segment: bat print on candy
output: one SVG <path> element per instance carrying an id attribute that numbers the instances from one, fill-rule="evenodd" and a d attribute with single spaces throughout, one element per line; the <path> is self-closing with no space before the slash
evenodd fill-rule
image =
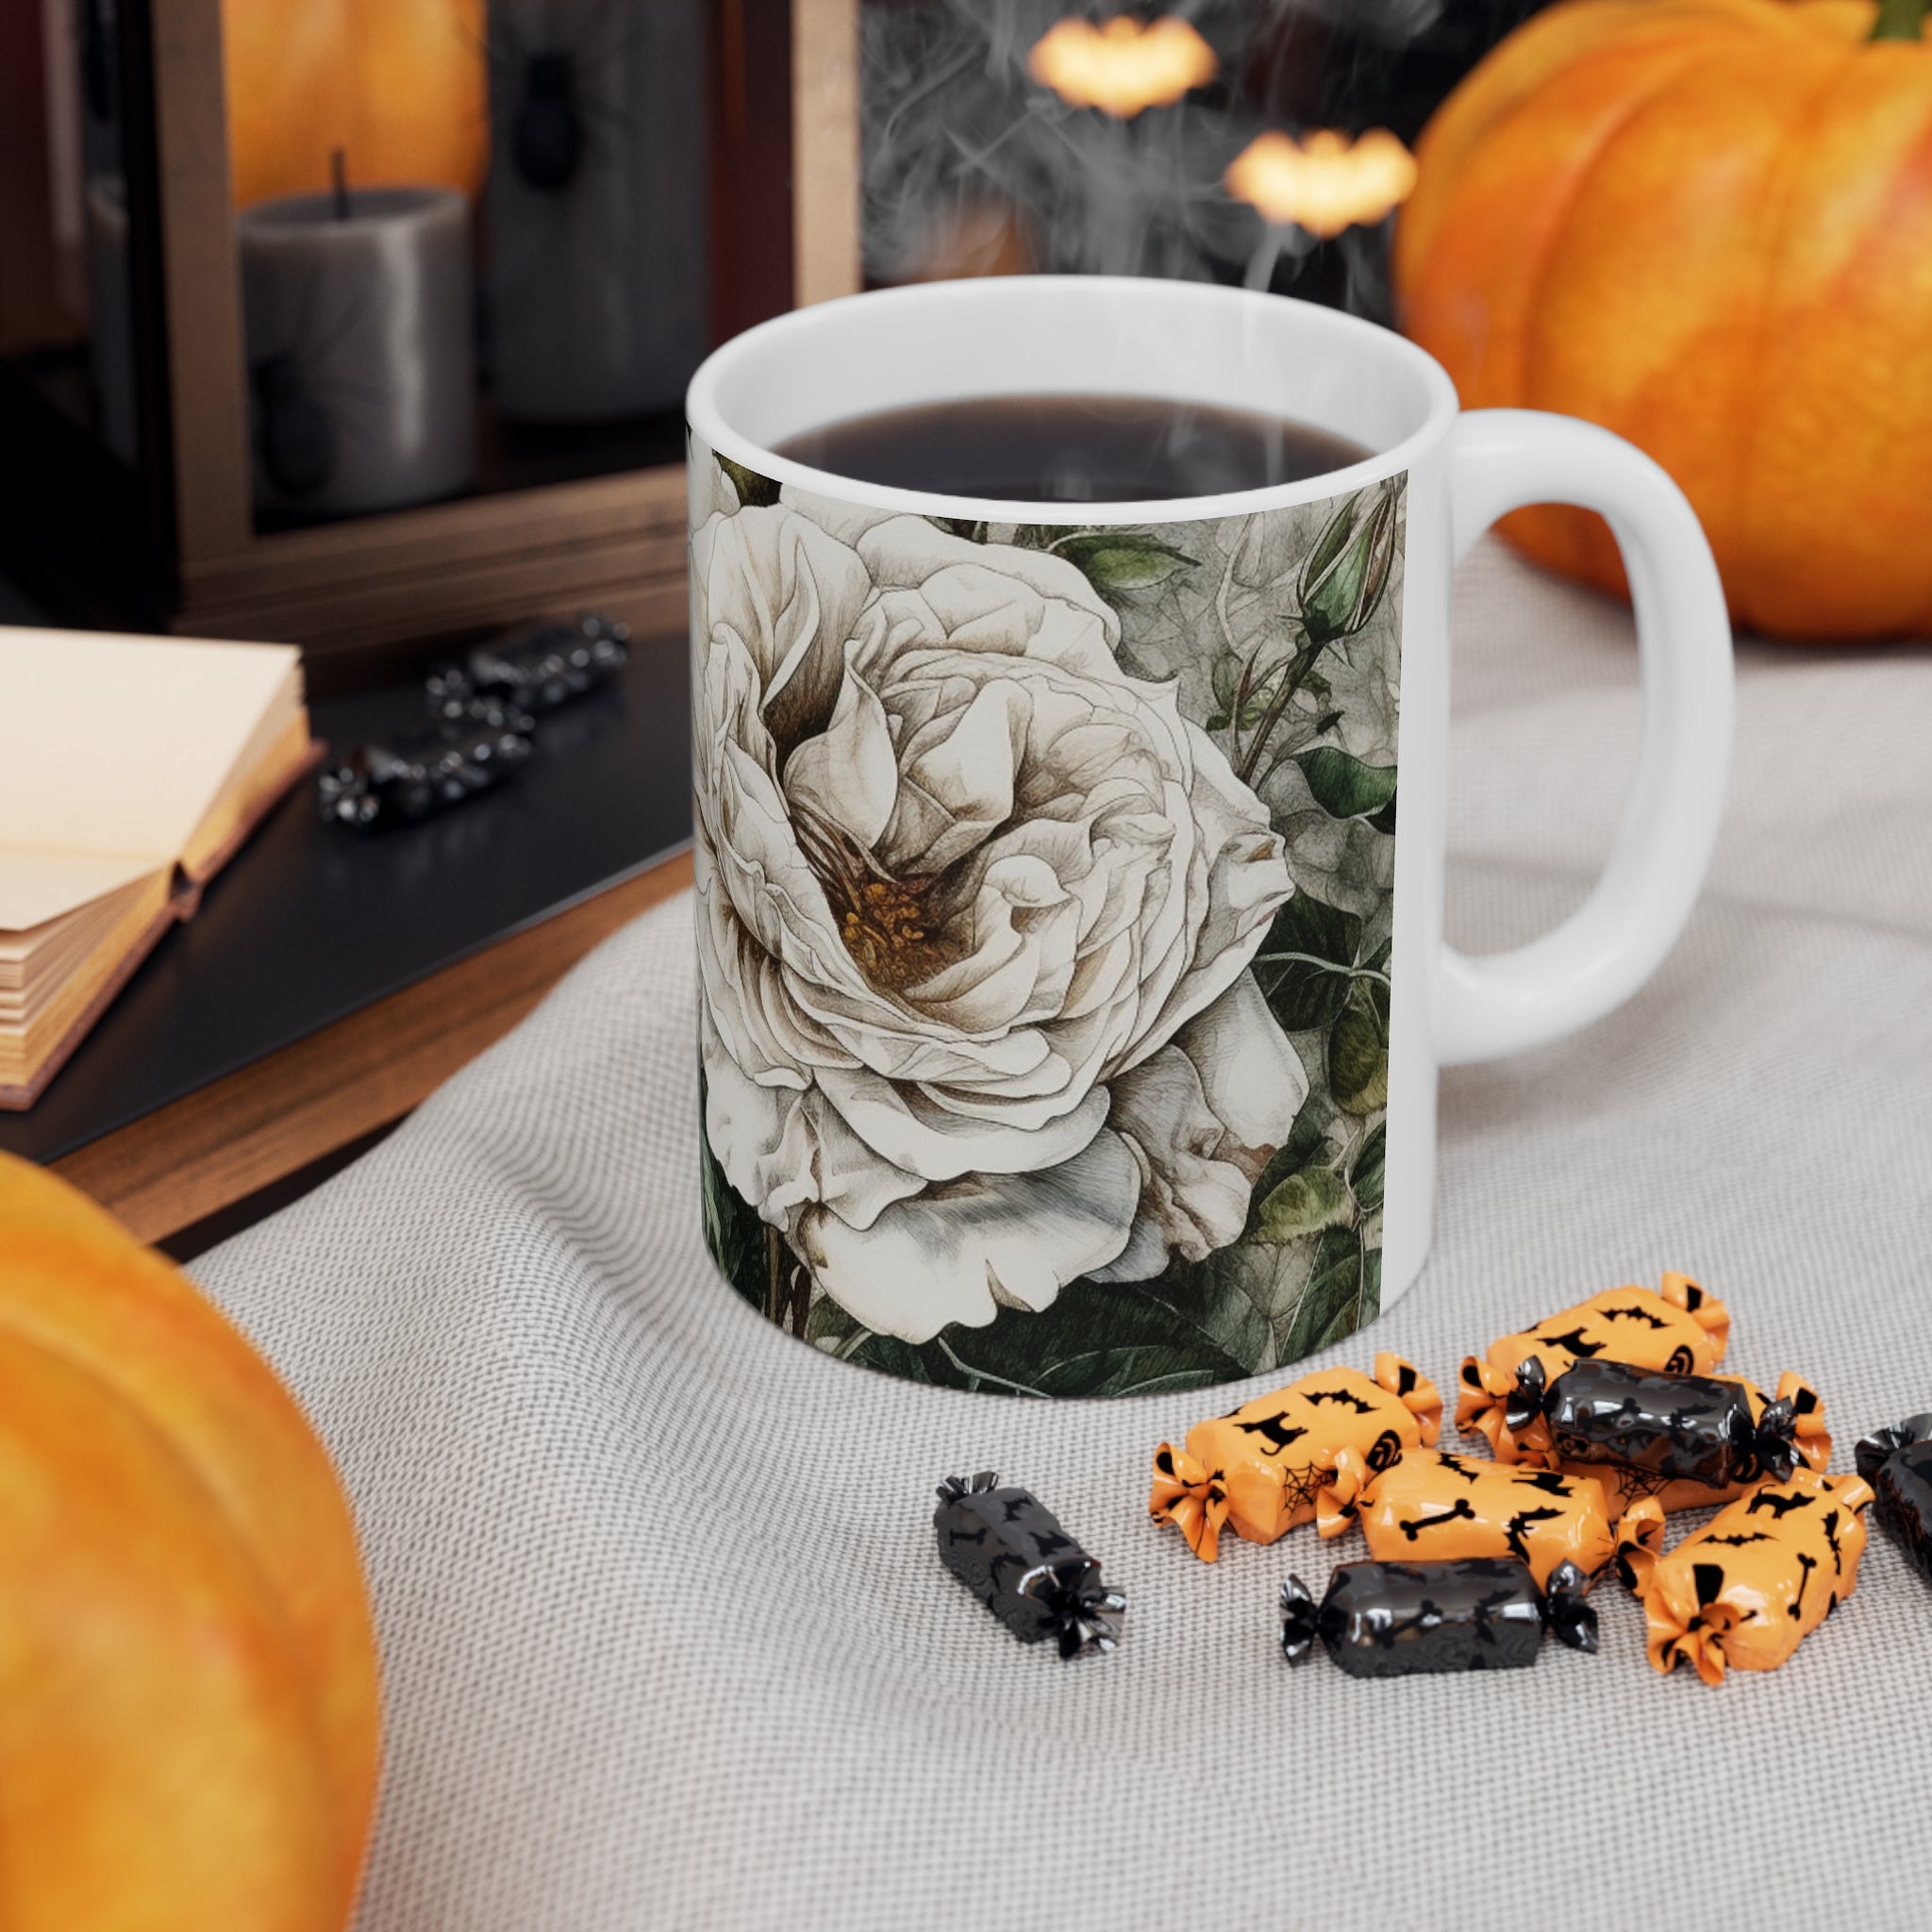
<path id="1" fill-rule="evenodd" d="M 1533 1358 L 1540 1362 L 1546 1382 L 1553 1382 L 1575 1362 L 1601 1359 L 1650 1370 L 1709 1374 L 1724 1358 L 1730 1319 L 1724 1305 L 1688 1275 L 1666 1272 L 1658 1291 L 1629 1286 L 1605 1291 L 1517 1333 L 1502 1337 L 1480 1355 L 1471 1355 L 1460 1366 L 1456 1421 L 1460 1432 L 1483 1434 L 1499 1462 L 1514 1462 L 1547 1444 L 1540 1423 L 1519 1434 L 1507 1425 L 1506 1411 L 1523 1364 Z"/>
<path id="2" fill-rule="evenodd" d="M 1854 1591 L 1866 1539 L 1864 1513 L 1874 1492 L 1860 1475 L 1831 1477 L 1799 1467 L 1788 1482 L 1770 1483 L 1729 1504 L 1705 1527 L 1663 1554 L 1664 1515 L 1656 1499 L 1641 1499 L 1625 1515 L 1619 1529 L 1618 1571 L 1645 1607 L 1648 1659 L 1659 1673 L 1669 1674 L 1687 1661 L 1709 1686 L 1722 1683 L 1728 1669 L 1774 1670 Z"/>
<path id="3" fill-rule="evenodd" d="M 1177 1526 L 1197 1557 L 1214 1562 L 1224 1526 L 1249 1542 L 1271 1543 L 1298 1524 L 1315 1520 L 1318 1495 L 1346 1453 L 1366 1468 L 1386 1468 L 1408 1450 L 1435 1442 L 1443 1406 L 1434 1384 L 1399 1357 L 1378 1354 L 1371 1375 L 1344 1367 L 1320 1371 L 1191 1428 L 1181 1447 L 1163 1442 L 1156 1453 L 1149 1509 L 1155 1523 Z"/>
<path id="4" fill-rule="evenodd" d="M 1391 1562 L 1423 1557 L 1512 1557 L 1526 1563 L 1541 1587 L 1560 1563 L 1571 1562 L 1591 1578 L 1610 1559 L 1616 1545 L 1601 1485 L 1593 1478 L 1419 1450 L 1407 1451 L 1391 1466 L 1376 1472 L 1352 1455 L 1344 1456 L 1318 1502 L 1318 1525 L 1324 1538 L 1339 1537 L 1359 1522 L 1372 1557 Z"/>

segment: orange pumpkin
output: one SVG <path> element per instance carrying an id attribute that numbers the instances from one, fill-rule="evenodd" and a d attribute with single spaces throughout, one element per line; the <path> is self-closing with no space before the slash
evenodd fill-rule
<path id="1" fill-rule="evenodd" d="M 1400 220 L 1394 262 L 1403 325 L 1447 366 L 1466 407 L 1524 406 L 1578 414 L 1619 432 L 1655 456 L 1685 489 L 1708 531 L 1737 623 L 1766 634 L 1853 638 L 1932 631 L 1932 548 L 1924 528 L 1932 482 L 1932 45 L 1923 38 L 1924 1 L 1779 0 L 1564 0 L 1502 42 L 1444 105 L 1419 143 L 1420 185 Z M 1596 585 L 1622 590 L 1623 573 L 1606 525 L 1581 511 L 1538 508 L 1510 519 L 1508 532 L 1532 556 Z"/>
<path id="2" fill-rule="evenodd" d="M 275 1375 L 177 1270 L 133 1241 L 97 1207 L 42 1171 L 0 1156 L 0 1845 L 5 1845 L 5 1924 L 15 1932 L 116 1926 L 149 1932 L 340 1932 L 352 1912 L 375 1789 L 378 1720 L 375 1655 L 353 1525 L 327 1457 Z"/>
<path id="3" fill-rule="evenodd" d="M 231 165 L 236 204 L 326 189 L 331 183 L 331 151 L 342 150 L 351 185 L 440 185 L 475 195 L 483 179 L 490 147 L 483 0 L 223 0 L 222 11 Z"/>

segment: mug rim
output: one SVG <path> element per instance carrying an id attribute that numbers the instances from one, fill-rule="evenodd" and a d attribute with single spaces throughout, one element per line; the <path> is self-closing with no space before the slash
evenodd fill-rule
<path id="1" fill-rule="evenodd" d="M 946 280 L 866 291 L 797 308 L 751 326 L 713 350 L 694 373 L 686 393 L 687 427 L 711 450 L 774 481 L 827 497 L 923 515 L 996 523 L 1112 525 L 1180 522 L 1254 513 L 1329 498 L 1413 468 L 1446 434 L 1461 408 L 1452 379 L 1434 357 L 1393 330 L 1361 317 L 1298 298 L 1216 284 L 1121 276 L 1048 275 Z M 1082 291 L 1125 302 L 1145 302 L 1155 290 L 1163 303 L 1247 308 L 1259 320 L 1324 332 L 1357 352 L 1404 364 L 1428 397 L 1424 419 L 1409 433 L 1355 463 L 1291 482 L 1208 495 L 1088 503 L 1060 500 L 998 500 L 874 484 L 787 458 L 727 423 L 719 390 L 752 360 L 782 350 L 791 337 L 833 325 L 857 305 L 919 308 L 973 304 L 993 307 L 1045 285 L 1079 284 Z M 1091 392 L 1119 393 L 1111 383 Z M 1041 393 L 1069 394 L 1062 384 Z M 1025 393 L 1007 387 L 999 394 Z"/>

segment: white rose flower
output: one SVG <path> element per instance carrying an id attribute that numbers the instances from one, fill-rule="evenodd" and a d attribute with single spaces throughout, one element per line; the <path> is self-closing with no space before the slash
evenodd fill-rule
<path id="1" fill-rule="evenodd" d="M 825 1291 L 867 1327 L 919 1342 L 950 1324 L 986 1324 L 1003 1306 L 1040 1310 L 1074 1279 L 1139 1280 L 1232 1241 L 1243 1227 L 1253 1184 L 1306 1097 L 1307 1078 L 1247 967 L 1292 884 L 1265 808 L 1203 732 L 1179 715 L 1173 688 L 1125 675 L 1115 663 L 1119 621 L 1074 565 L 1049 553 L 952 537 L 921 517 L 879 514 L 814 498 L 708 514 L 692 536 L 697 889 L 708 1139 L 730 1183 L 790 1240 Z"/>

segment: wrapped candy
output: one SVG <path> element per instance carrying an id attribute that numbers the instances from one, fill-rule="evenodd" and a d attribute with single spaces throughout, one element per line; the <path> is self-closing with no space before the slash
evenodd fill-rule
<path id="1" fill-rule="evenodd" d="M 526 715 L 496 706 L 465 707 L 456 722 L 370 741 L 329 756 L 318 774 L 318 807 L 323 822 L 345 824 L 357 830 L 377 830 L 424 819 L 513 777 L 529 759 L 533 747 Z"/>
<path id="2" fill-rule="evenodd" d="M 1602 1360 L 1578 1361 L 1547 1385 L 1540 1359 L 1531 1356 L 1519 1367 L 1517 1387 L 1506 1407 L 1506 1422 L 1521 1438 L 1536 1425 L 1548 1446 L 1524 1457 L 1553 1469 L 1599 1476 L 1614 1520 L 1639 1498 L 1653 1497 L 1664 1511 L 1724 1502 L 1765 1477 L 1786 1479 L 1800 1463 L 1823 1474 L 1832 1449 L 1821 1397 L 1801 1376 L 1786 1373 L 1774 1399 L 1741 1377 L 1663 1374 Z"/>
<path id="3" fill-rule="evenodd" d="M 1338 1536 L 1359 1520 L 1372 1557 L 1386 1561 L 1426 1558 L 1513 1557 L 1526 1564 L 1541 1588 L 1560 1563 L 1572 1563 L 1587 1577 L 1593 1576 L 1614 1554 L 1616 1543 L 1602 1488 L 1593 1474 L 1574 1475 L 1414 1449 L 1379 1473 L 1370 1471 L 1352 1450 L 1341 1453 L 1334 1478 L 1318 1498 L 1318 1527 L 1324 1539 Z"/>
<path id="4" fill-rule="evenodd" d="M 1163 1442 L 1156 1453 L 1149 1510 L 1156 1524 L 1175 1524 L 1201 1560 L 1214 1562 L 1224 1524 L 1250 1542 L 1272 1543 L 1290 1528 L 1314 1520 L 1318 1491 L 1332 1476 L 1341 1453 L 1350 1450 L 1372 1471 L 1386 1467 L 1406 1450 L 1436 1441 L 1443 1405 L 1435 1384 L 1401 1357 L 1384 1352 L 1375 1357 L 1373 1377 L 1345 1367 L 1320 1371 L 1191 1429 L 1181 1450 Z"/>
<path id="5" fill-rule="evenodd" d="M 432 668 L 427 677 L 427 694 L 433 714 L 452 720 L 478 694 L 507 698 L 538 714 L 613 681 L 628 662 L 628 628 L 600 613 L 587 610 L 574 624 L 545 623 L 512 630 L 471 651 L 461 665 L 441 664 Z"/>
<path id="6" fill-rule="evenodd" d="M 1724 1305 L 1682 1273 L 1665 1273 L 1659 1292 L 1631 1286 L 1607 1291 L 1548 1318 L 1525 1331 L 1501 1338 L 1482 1356 L 1470 1356 L 1461 1366 L 1456 1423 L 1460 1432 L 1484 1434 L 1499 1462 L 1517 1461 L 1521 1447 L 1542 1447 L 1541 1437 L 1533 1427 L 1522 1445 L 1506 1422 L 1505 1408 L 1522 1362 L 1533 1357 L 1541 1361 L 1546 1380 L 1553 1381 L 1575 1361 L 1601 1358 L 1661 1372 L 1708 1374 L 1723 1360 L 1731 1321 Z"/>
<path id="7" fill-rule="evenodd" d="M 1588 1581 L 1574 1564 L 1558 1563 L 1541 1591 L 1526 1565 L 1514 1557 L 1484 1557 L 1433 1561 L 1349 1563 L 1336 1567 L 1320 1605 L 1297 1576 L 1290 1575 L 1281 1588 L 1282 1650 L 1291 1664 L 1304 1661 L 1318 1638 L 1335 1663 L 1356 1677 L 1389 1677 L 1418 1674 L 1528 1667 L 1537 1661 L 1546 1627 L 1570 1648 L 1592 1653 L 1597 1647 L 1597 1615 L 1585 1599 Z"/>
<path id="8" fill-rule="evenodd" d="M 968 1478 L 949 1477 L 937 1488 L 941 1503 L 933 1518 L 939 1551 L 948 1569 L 1023 1642 L 1055 1639 L 1061 1658 L 1070 1658 L 1087 1650 L 1110 1651 L 1118 1640 L 1113 1619 L 1125 1610 L 1125 1596 L 1103 1586 L 1100 1562 L 1086 1554 L 1031 1492 L 1020 1488 L 1001 1488 L 993 1472 L 981 1472 Z"/>
<path id="9" fill-rule="evenodd" d="M 1647 1654 L 1654 1668 L 1666 1674 L 1688 1659 L 1707 1685 L 1721 1684 L 1727 1669 L 1775 1669 L 1854 1591 L 1866 1537 L 1863 1514 L 1874 1492 L 1860 1475 L 1827 1476 L 1801 1468 L 1787 1481 L 1766 1483 L 1728 1505 L 1705 1527 L 1661 1555 L 1664 1516 L 1654 1497 L 1634 1504 L 1620 1528 L 1619 1569 L 1643 1604 L 1648 1629 Z"/>
<path id="10" fill-rule="evenodd" d="M 1913 1416 L 1895 1428 L 1883 1429 L 1857 1443 L 1855 1455 L 1858 1474 L 1875 1491 L 1877 1522 L 1925 1579 L 1932 1582 L 1932 1412 Z"/>

